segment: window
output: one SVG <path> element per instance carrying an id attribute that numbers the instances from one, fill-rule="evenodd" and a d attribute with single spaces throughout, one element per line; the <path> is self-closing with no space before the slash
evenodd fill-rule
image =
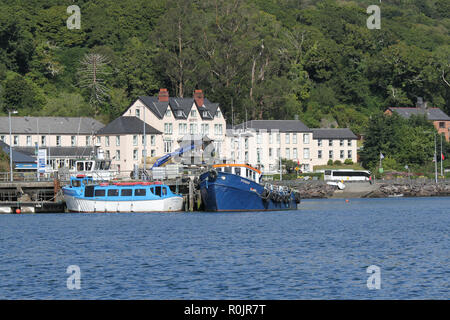
<path id="1" fill-rule="evenodd" d="M 222 124 L 216 124 L 215 123 L 214 128 L 215 135 L 222 135 Z"/>
<path id="2" fill-rule="evenodd" d="M 348 154 L 347 158 L 352 159 L 352 150 L 348 150 Z"/>
<path id="3" fill-rule="evenodd" d="M 220 118 L 221 117 L 221 113 L 220 109 L 218 109 L 215 115 L 217 117 L 215 118 Z"/>
<path id="4" fill-rule="evenodd" d="M 192 135 L 197 134 L 197 124 L 192 124 L 191 122 L 190 127 L 190 134 Z"/>
<path id="5" fill-rule="evenodd" d="M 133 152 L 133 160 L 138 160 L 138 149 L 134 149 Z"/>
<path id="6" fill-rule="evenodd" d="M 187 124 L 183 123 L 179 123 L 179 129 L 178 127 L 179 134 L 187 134 Z"/>
<path id="7" fill-rule="evenodd" d="M 208 135 L 209 133 L 209 124 L 202 124 L 201 127 L 201 133 L 204 135 Z"/>
<path id="8" fill-rule="evenodd" d="M 31 136 L 27 136 L 26 139 L 26 145 L 28 146 L 32 146 Z"/>
<path id="9" fill-rule="evenodd" d="M 330 139 L 329 142 L 329 146 L 333 146 L 333 140 Z"/>
<path id="10" fill-rule="evenodd" d="M 439 122 L 439 128 L 445 128 L 445 122 Z"/>
<path id="11" fill-rule="evenodd" d="M 343 159 L 344 157 L 344 150 L 340 150 L 340 158 Z"/>
<path id="12" fill-rule="evenodd" d="M 257 144 L 262 144 L 262 134 L 261 133 L 257 133 L 257 137 L 256 135 L 257 140 Z"/>
<path id="13" fill-rule="evenodd" d="M 165 113 L 166 118 L 167 117 L 170 117 L 171 112 L 169 108 L 168 108 Z"/>
<path id="14" fill-rule="evenodd" d="M 91 144 L 91 136 L 86 136 L 86 146 L 90 146 Z"/>
<path id="15" fill-rule="evenodd" d="M 56 146 L 61 146 L 61 136 L 56 136 Z"/>
<path id="16" fill-rule="evenodd" d="M 169 153 L 172 152 L 172 141 L 164 141 L 164 151 L 165 153 Z"/>
<path id="17" fill-rule="evenodd" d="M 322 159 L 322 150 L 318 150 L 318 158 L 321 159 Z"/>
<path id="18" fill-rule="evenodd" d="M 352 145 L 352 139 L 351 141 L 349 138 L 347 146 L 348 145 L 350 148 Z"/>
<path id="19" fill-rule="evenodd" d="M 165 123 L 164 126 L 164 133 L 167 134 L 172 134 L 172 123 Z"/>
<path id="20" fill-rule="evenodd" d="M 297 144 L 297 133 L 293 133 L 293 144 Z"/>
<path id="21" fill-rule="evenodd" d="M 46 136 L 41 136 L 41 145 L 44 146 L 46 145 Z"/>
<path id="22" fill-rule="evenodd" d="M 5 137 L 3 134 L 1 137 L 0 135 L 0 140 L 3 141 L 5 141 Z"/>
<path id="23" fill-rule="evenodd" d="M 108 150 L 106 150 L 105 155 L 106 159 L 110 159 L 110 151 Z"/>
<path id="24" fill-rule="evenodd" d="M 260 163 L 261 161 L 261 152 L 262 154 L 261 148 L 257 148 L 257 163 Z"/>
<path id="25" fill-rule="evenodd" d="M 290 159 L 290 150 L 291 149 L 287 148 L 285 150 L 285 155 L 286 159 Z"/>
<path id="26" fill-rule="evenodd" d="M 297 149 L 298 148 L 293 148 L 293 159 L 297 159 L 298 158 Z"/>
<path id="27" fill-rule="evenodd" d="M 137 135 L 133 135 L 133 146 L 137 146 L 138 144 L 138 136 Z"/>
<path id="28" fill-rule="evenodd" d="M 152 149 L 151 152 L 151 157 L 155 157 L 156 155 L 156 150 Z"/>
<path id="29" fill-rule="evenodd" d="M 109 147 L 110 145 L 110 138 L 111 137 L 107 136 L 105 138 L 105 146 Z"/>
<path id="30" fill-rule="evenodd" d="M 176 114 L 177 114 L 178 117 L 182 117 L 183 115 L 183 111 L 181 110 L 177 110 Z"/>
<path id="31" fill-rule="evenodd" d="M 318 139 L 317 142 L 318 140 L 318 145 L 319 147 L 322 146 L 322 139 Z"/>
<path id="32" fill-rule="evenodd" d="M 192 117 L 196 117 L 197 115 L 197 113 L 195 109 L 192 109 L 190 113 L 191 118 Z"/>
<path id="33" fill-rule="evenodd" d="M 273 157 L 272 148 L 269 148 L 269 158 L 272 158 Z"/>
<path id="34" fill-rule="evenodd" d="M 121 196 L 132 196 L 132 189 L 122 189 L 121 192 Z"/>
<path id="35" fill-rule="evenodd" d="M 16 146 L 19 144 L 19 138 L 16 134 L 13 138 L 13 145 Z"/>
<path id="36" fill-rule="evenodd" d="M 120 161 L 120 150 L 116 150 L 115 160 L 118 161 Z"/>
<path id="37" fill-rule="evenodd" d="M 135 194 L 133 195 L 138 196 L 146 196 L 146 189 L 135 189 Z"/>
<path id="38" fill-rule="evenodd" d="M 248 151 L 245 151 L 245 162 L 248 162 L 249 160 L 249 155 Z"/>
<path id="39" fill-rule="evenodd" d="M 116 146 L 120 146 L 120 136 L 118 136 L 120 135 L 116 136 Z"/>
<path id="40" fill-rule="evenodd" d="M 303 158 L 305 159 L 309 159 L 310 157 L 310 149 L 308 148 L 304 148 L 303 151 Z"/>
<path id="41" fill-rule="evenodd" d="M 151 145 L 154 146 L 156 142 L 156 138 L 155 135 L 151 135 L 150 139 L 151 137 Z"/>
<path id="42" fill-rule="evenodd" d="M 276 140 L 278 145 L 279 143 L 280 145 L 280 133 L 277 133 Z"/>
<path id="43" fill-rule="evenodd" d="M 340 139 L 340 145 L 341 147 L 344 146 L 344 140 L 342 139 Z"/>
<path id="44" fill-rule="evenodd" d="M 245 138 L 244 142 L 244 146 L 246 150 L 249 148 L 248 138 Z"/>
<path id="45" fill-rule="evenodd" d="M 98 135 L 96 139 L 97 141 L 97 145 L 100 145 L 101 143 L 101 137 L 99 136 Z"/>
<path id="46" fill-rule="evenodd" d="M 104 197 L 106 192 L 106 190 L 104 189 L 96 189 L 94 192 L 94 196 L 97 197 Z"/>
<path id="47" fill-rule="evenodd" d="M 303 133 L 303 143 L 305 144 L 309 144 L 310 138 L 309 134 L 305 133 L 304 135 Z"/>
<path id="48" fill-rule="evenodd" d="M 142 135 L 141 138 L 141 143 L 142 145 L 146 145 L 147 135 Z"/>
<path id="49" fill-rule="evenodd" d="M 273 142 L 273 137 L 272 133 L 269 133 L 269 144 L 272 144 Z"/>
<path id="50" fill-rule="evenodd" d="M 333 150 L 329 150 L 329 159 L 332 159 L 333 157 Z"/>
<path id="51" fill-rule="evenodd" d="M 157 196 L 161 197 L 162 192 L 161 191 L 162 187 L 161 186 L 157 186 L 156 185 L 154 194 Z"/>
<path id="52" fill-rule="evenodd" d="M 290 143 L 290 133 L 285 133 L 285 143 L 288 144 Z"/>
<path id="53" fill-rule="evenodd" d="M 107 194 L 107 195 L 112 197 L 119 196 L 119 190 L 117 189 L 108 189 Z"/>
<path id="54" fill-rule="evenodd" d="M 280 158 L 281 156 L 281 149 L 279 148 L 277 148 L 277 158 Z"/>
<path id="55" fill-rule="evenodd" d="M 207 111 L 203 111 L 203 117 L 208 117 L 208 112 Z"/>
<path id="56" fill-rule="evenodd" d="M 135 116 L 138 118 L 140 118 L 140 109 L 136 109 L 135 112 Z"/>

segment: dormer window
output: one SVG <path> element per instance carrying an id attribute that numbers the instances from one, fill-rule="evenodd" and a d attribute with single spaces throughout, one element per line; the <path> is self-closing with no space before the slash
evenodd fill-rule
<path id="1" fill-rule="evenodd" d="M 177 116 L 180 117 L 184 116 L 183 115 L 183 111 L 182 110 L 178 110 L 177 112 Z"/>
<path id="2" fill-rule="evenodd" d="M 170 116 L 171 111 L 170 111 L 169 107 L 166 111 L 165 116 Z"/>
<path id="3" fill-rule="evenodd" d="M 221 117 L 221 111 L 218 109 L 216 113 L 216 117 L 219 118 Z"/>
<path id="4" fill-rule="evenodd" d="M 193 109 L 193 111 L 192 109 L 190 113 L 191 117 L 196 117 L 196 113 L 197 114 L 196 110 Z"/>
<path id="5" fill-rule="evenodd" d="M 208 112 L 207 111 L 203 111 L 203 117 L 208 117 Z"/>

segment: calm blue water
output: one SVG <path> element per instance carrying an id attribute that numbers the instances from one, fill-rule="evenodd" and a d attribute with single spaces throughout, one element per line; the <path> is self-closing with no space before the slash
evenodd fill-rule
<path id="1" fill-rule="evenodd" d="M 343 200 L 304 200 L 299 211 L 284 212 L 234 213 L 114 214 L 0 215 L 0 298 L 5 299 L 420 299 L 425 298 L 450 299 L 450 198 L 422 198 L 392 199 L 351 199 L 348 204 Z M 67 275 L 66 270 L 69 265 L 78 265 L 81 270 L 81 290 L 68 290 L 66 286 Z M 370 264 L 381 267 L 381 290 L 369 290 L 366 284 L 369 274 L 365 271 Z"/>

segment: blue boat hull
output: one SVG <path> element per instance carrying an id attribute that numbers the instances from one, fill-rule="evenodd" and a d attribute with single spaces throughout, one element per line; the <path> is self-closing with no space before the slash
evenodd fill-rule
<path id="1" fill-rule="evenodd" d="M 275 201 L 272 199 L 263 199 L 262 194 L 264 190 L 264 186 L 246 178 L 229 173 L 222 172 L 218 172 L 216 179 L 210 179 L 209 173 L 205 173 L 200 176 L 200 190 L 204 206 L 206 211 L 263 211 L 286 210 L 293 210 L 297 209 L 297 204 L 294 195 L 290 193 L 288 201 Z"/>

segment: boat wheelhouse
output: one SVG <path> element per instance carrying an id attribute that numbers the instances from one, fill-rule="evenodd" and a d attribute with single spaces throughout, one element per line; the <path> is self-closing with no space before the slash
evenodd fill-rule
<path id="1" fill-rule="evenodd" d="M 70 185 L 63 187 L 64 196 L 68 210 L 75 212 L 152 212 L 181 211 L 183 207 L 183 197 L 172 192 L 168 186 L 158 182 L 136 182 L 94 183 L 93 178 L 83 175 L 78 175 L 75 177 L 71 177 Z"/>
<path id="2" fill-rule="evenodd" d="M 207 211 L 241 211 L 288 210 L 296 209 L 300 199 L 299 193 L 284 186 L 274 186 L 267 183 L 264 185 L 261 184 L 262 172 L 246 164 L 216 164 L 208 171 L 200 175 L 199 185 L 203 202 Z"/>

